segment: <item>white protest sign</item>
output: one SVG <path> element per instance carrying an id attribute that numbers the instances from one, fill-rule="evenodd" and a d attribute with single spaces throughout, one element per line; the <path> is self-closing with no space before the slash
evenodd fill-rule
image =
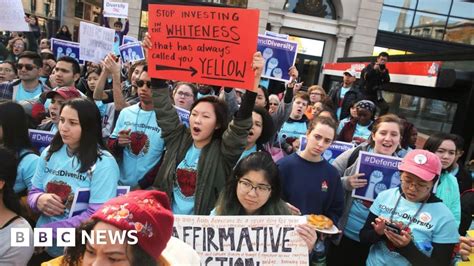
<path id="1" fill-rule="evenodd" d="M 84 22 L 80 22 L 80 60 L 90 61 L 96 63 L 100 63 L 101 59 L 102 61 L 108 53 L 113 53 L 113 47 L 114 43 L 115 31 L 111 29 Z"/>
<path id="2" fill-rule="evenodd" d="M 114 2 L 113 2 L 109 0 L 104 0 L 104 10 L 103 8 L 104 13 L 103 13 L 105 17 L 125 18 L 129 17 L 128 16 L 128 3 Z"/>
<path id="3" fill-rule="evenodd" d="M 0 30 L 11 31 L 30 31 L 29 25 L 25 20 L 25 15 L 22 3 L 22 1 L 18 0 L 0 0 L 0 6 L 2 7 L 2 11 L 0 14 Z"/>
<path id="4" fill-rule="evenodd" d="M 305 243 L 295 230 L 295 226 L 306 222 L 306 217 L 301 216 L 192 216 L 175 215 L 173 235 L 190 245 L 201 256 L 201 265 L 304 265 L 308 265 L 308 249 Z"/>

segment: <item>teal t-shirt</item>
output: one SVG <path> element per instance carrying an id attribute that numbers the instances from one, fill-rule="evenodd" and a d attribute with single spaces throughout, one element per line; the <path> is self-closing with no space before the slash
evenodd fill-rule
<path id="1" fill-rule="evenodd" d="M 31 92 L 27 91 L 24 89 L 22 84 L 20 83 L 19 83 L 17 92 L 15 97 L 15 101 L 18 102 L 25 100 L 29 100 L 34 98 L 38 96 L 42 93 L 42 85 L 41 83 L 33 90 Z"/>
<path id="2" fill-rule="evenodd" d="M 131 144 L 123 149 L 123 157 L 119 160 L 120 172 L 120 185 L 136 186 L 149 170 L 153 168 L 160 160 L 164 149 L 164 141 L 161 137 L 161 129 L 157 124 L 155 111 L 146 111 L 140 108 L 138 103 L 122 110 L 119 115 L 113 132 L 110 138 L 118 138 L 118 135 L 121 130 L 131 129 L 130 135 L 131 139 Z"/>
<path id="3" fill-rule="evenodd" d="M 244 151 L 239 159 L 239 161 L 248 156 L 252 153 L 257 152 L 257 148 L 255 144 L 254 146 L 253 146 L 249 149 L 248 150 L 244 150 Z"/>
<path id="4" fill-rule="evenodd" d="M 286 121 L 283 125 L 278 133 L 278 141 L 281 143 L 285 143 L 287 139 L 299 139 L 300 135 L 305 135 L 307 130 L 307 126 L 306 121 L 302 122 L 294 121 Z"/>
<path id="5" fill-rule="evenodd" d="M 458 227 L 452 214 L 443 202 L 429 202 L 424 205 L 417 216 L 413 217 L 420 207 L 422 203 L 411 202 L 402 197 L 395 211 L 394 209 L 397 200 L 400 196 L 400 188 L 393 188 L 380 193 L 375 200 L 370 209 L 373 214 L 389 219 L 394 210 L 393 221 L 401 222 L 405 225 L 409 223 L 411 216 L 415 219 L 409 226 L 411 233 L 413 242 L 417 248 L 427 256 L 430 256 L 433 248 L 432 243 L 445 244 L 449 244 L 458 243 L 459 240 Z M 380 241 L 372 245 L 367 260 L 367 265 L 411 265 L 408 260 L 397 252 L 391 251 L 387 248 L 385 241 Z"/>
<path id="6" fill-rule="evenodd" d="M 68 219 L 74 196 L 78 188 L 87 188 L 91 190 L 90 194 L 89 203 L 94 204 L 101 204 L 116 196 L 119 176 L 119 169 L 115 159 L 108 151 L 101 150 L 102 154 L 100 159 L 93 165 L 89 171 L 82 173 L 78 171 L 80 167 L 80 163 L 77 157 L 68 155 L 66 149 L 66 145 L 63 145 L 59 150 L 53 153 L 48 161 L 45 159 L 50 146 L 45 149 L 38 160 L 37 168 L 32 180 L 33 186 L 42 190 L 46 193 L 53 193 L 59 196 L 66 207 L 65 211 L 62 215 L 52 216 L 40 215 L 35 227 L 47 227 L 47 224 Z M 47 249 L 49 254 L 57 256 L 62 255 L 54 253 L 61 249 L 55 247 Z"/>
<path id="7" fill-rule="evenodd" d="M 179 164 L 176 171 L 176 182 L 173 188 L 173 193 L 172 210 L 174 214 L 192 215 L 194 211 L 195 197 L 195 190 L 197 182 L 197 175 L 198 173 L 197 168 L 201 151 L 201 149 L 197 148 L 193 144 L 186 153 L 185 157 Z"/>
<path id="8" fill-rule="evenodd" d="M 357 124 L 356 127 L 353 137 L 353 138 L 356 137 L 362 138 L 366 140 L 368 140 L 372 132 L 371 131 L 369 128 L 371 124 L 364 126 Z"/>
<path id="9" fill-rule="evenodd" d="M 22 191 L 31 189 L 31 180 L 35 173 L 39 157 L 39 156 L 33 153 L 31 153 L 24 156 L 20 162 L 17 168 L 17 174 L 14 186 L 14 193 L 18 193 Z M 29 151 L 24 149 L 19 153 L 19 158 Z"/>
<path id="10" fill-rule="evenodd" d="M 461 216 L 460 196 L 459 191 L 459 186 L 456 177 L 451 174 L 447 172 L 441 174 L 438 185 L 437 184 L 435 195 L 443 201 L 443 202 L 448 208 L 452 213 L 458 225 L 460 224 Z"/>
<path id="11" fill-rule="evenodd" d="M 340 94 L 339 101 L 343 101 L 344 98 L 346 93 L 350 90 L 350 86 L 349 88 L 342 87 L 340 91 Z M 342 108 L 340 107 L 338 107 L 336 111 L 337 117 L 340 121 L 341 112 Z"/>

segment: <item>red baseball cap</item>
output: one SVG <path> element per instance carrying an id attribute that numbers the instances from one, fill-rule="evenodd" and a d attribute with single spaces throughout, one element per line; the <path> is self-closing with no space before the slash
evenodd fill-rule
<path id="1" fill-rule="evenodd" d="M 160 191 L 144 190 L 137 190 L 112 199 L 103 204 L 91 217 L 99 220 L 123 230 L 137 230 L 138 245 L 148 254 L 153 258 L 158 259 L 165 248 L 172 234 L 173 225 L 174 219 L 166 193 Z"/>
<path id="2" fill-rule="evenodd" d="M 433 153 L 426 150 L 415 149 L 408 152 L 399 165 L 398 169 L 401 171 L 405 171 L 415 175 L 423 180 L 428 181 L 434 180 L 435 176 L 440 175 L 442 169 L 442 165 L 439 158 Z"/>
<path id="3" fill-rule="evenodd" d="M 46 98 L 52 98 L 57 94 L 64 98 L 66 100 L 82 97 L 79 91 L 74 87 L 70 86 L 71 87 L 62 87 L 55 90 L 50 91 L 46 94 Z"/>

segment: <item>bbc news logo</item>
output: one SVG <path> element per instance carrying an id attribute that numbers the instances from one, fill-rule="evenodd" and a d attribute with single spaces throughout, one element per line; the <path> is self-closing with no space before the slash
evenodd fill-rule
<path id="1" fill-rule="evenodd" d="M 115 244 L 123 244 L 134 245 L 138 243 L 137 231 L 135 230 L 122 231 L 102 230 L 93 230 L 89 232 L 83 230 L 81 233 L 81 242 L 84 246 L 86 243 L 93 244 L 98 244 L 98 245 L 110 243 Z M 76 240 L 76 228 L 58 228 L 56 231 L 56 247 L 71 247 L 75 246 Z M 53 247 L 53 232 L 52 228 L 35 228 L 33 232 L 33 243 L 35 247 Z M 25 247 L 29 246 L 31 237 L 29 228 L 11 228 L 11 240 L 10 247 Z"/>

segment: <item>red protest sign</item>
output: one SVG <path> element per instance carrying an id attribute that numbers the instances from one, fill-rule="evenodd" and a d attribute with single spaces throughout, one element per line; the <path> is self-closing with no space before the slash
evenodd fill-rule
<path id="1" fill-rule="evenodd" d="M 253 55 L 256 51 L 258 33 L 259 11 L 242 9 L 213 7 L 169 5 L 149 5 L 149 34 L 151 35 L 152 45 L 148 55 L 149 67 L 149 72 L 152 77 L 166 79 L 177 80 L 222 86 L 253 89 L 254 75 L 251 66 Z"/>

